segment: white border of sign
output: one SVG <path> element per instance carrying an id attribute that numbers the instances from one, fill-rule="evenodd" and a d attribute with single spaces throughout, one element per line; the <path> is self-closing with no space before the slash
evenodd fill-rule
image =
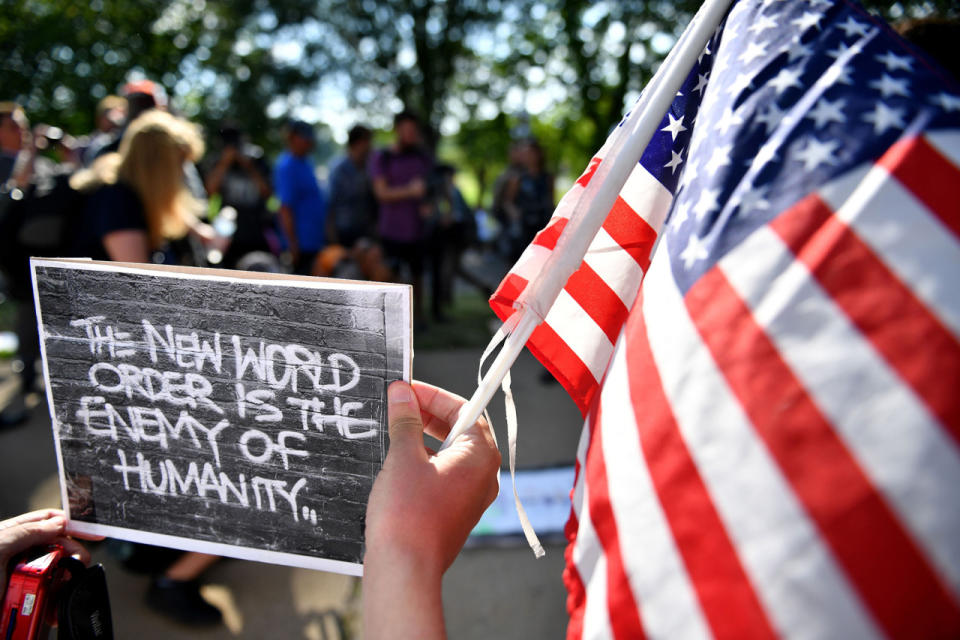
<path id="1" fill-rule="evenodd" d="M 412 309 L 412 289 L 409 285 L 363 282 L 289 275 L 134 263 L 108 262 L 69 258 L 30 258 L 31 273 L 46 386 L 47 401 L 54 433 L 54 441 L 58 464 L 62 505 L 68 519 L 67 531 L 71 533 L 101 535 L 137 542 L 248 560 L 361 576 L 363 572 L 363 564 L 205 541 L 108 525 L 71 520 L 59 434 L 47 361 L 45 338 L 36 279 L 36 267 L 69 268 L 79 270 L 133 273 L 188 280 L 200 280 L 320 289 L 353 290 L 376 288 L 404 292 L 408 308 Z M 403 363 L 403 379 L 410 383 L 413 356 L 411 314 L 403 314 L 402 335 L 406 336 Z"/>

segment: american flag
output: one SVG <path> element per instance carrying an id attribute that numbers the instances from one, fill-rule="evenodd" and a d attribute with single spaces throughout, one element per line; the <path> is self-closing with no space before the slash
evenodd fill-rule
<path id="1" fill-rule="evenodd" d="M 960 175 L 960 90 L 946 75 L 851 1 L 744 0 L 736 4 L 704 50 L 581 267 L 530 342 L 531 348 L 557 376 L 586 414 L 568 527 L 567 571 L 569 638 L 960 637 Z M 591 179 L 590 168 L 501 285 L 491 304 L 503 318 L 554 246 L 578 190 Z"/>

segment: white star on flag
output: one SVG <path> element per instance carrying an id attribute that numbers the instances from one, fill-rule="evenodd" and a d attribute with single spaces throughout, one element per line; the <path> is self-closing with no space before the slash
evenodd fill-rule
<path id="1" fill-rule="evenodd" d="M 802 16 L 792 21 L 791 23 L 797 26 L 802 31 L 806 31 L 811 28 L 815 27 L 819 30 L 819 23 L 823 16 L 822 14 L 808 12 L 804 12 Z"/>
<path id="2" fill-rule="evenodd" d="M 935 104 L 939 104 L 944 110 L 951 112 L 956 110 L 960 110 L 960 96 L 957 96 L 943 92 L 939 93 L 932 100 Z"/>
<path id="3" fill-rule="evenodd" d="M 776 21 L 768 15 L 761 15 L 754 21 L 748 29 L 748 32 L 757 34 L 758 35 L 764 31 L 776 27 L 777 25 Z"/>
<path id="4" fill-rule="evenodd" d="M 880 80 L 875 80 L 868 85 L 872 88 L 881 92 L 882 96 L 886 98 L 892 95 L 899 95 L 905 97 L 909 97 L 909 92 L 907 88 L 908 80 L 905 78 L 896 79 L 885 73 Z"/>
<path id="5" fill-rule="evenodd" d="M 769 83 L 776 88 L 778 94 L 782 94 L 787 88 L 794 87 L 798 88 L 803 86 L 799 81 L 802 71 L 795 69 L 783 68 Z"/>
<path id="6" fill-rule="evenodd" d="M 692 209 L 698 220 L 702 220 L 705 216 L 718 207 L 718 203 L 719 189 L 708 189 L 703 190 L 697 202 Z"/>
<path id="7" fill-rule="evenodd" d="M 846 37 L 850 37 L 854 35 L 865 36 L 869 33 L 869 28 L 866 24 L 858 22 L 851 16 L 849 16 L 846 21 L 842 24 L 837 25 L 837 28 L 843 30 Z"/>
<path id="8" fill-rule="evenodd" d="M 707 84 L 707 78 L 709 74 L 702 74 L 698 73 L 698 78 L 697 83 L 691 91 L 699 93 L 702 95 L 703 88 L 705 88 Z"/>
<path id="9" fill-rule="evenodd" d="M 881 102 L 877 102 L 874 107 L 874 111 L 863 116 L 863 120 L 874 125 L 874 133 L 878 135 L 892 127 L 901 128 L 905 126 L 903 119 L 903 110 L 891 108 Z"/>
<path id="10" fill-rule="evenodd" d="M 812 54 L 812 49 L 798 40 L 793 40 L 785 50 L 788 55 L 788 62 L 793 62 L 795 59 L 807 57 Z"/>
<path id="11" fill-rule="evenodd" d="M 743 118 L 730 108 L 727 108 L 723 113 L 720 119 L 717 123 L 717 128 L 722 135 L 726 135 L 730 128 L 743 124 Z"/>
<path id="12" fill-rule="evenodd" d="M 745 64 L 749 64 L 754 60 L 762 57 L 766 55 L 766 47 L 763 45 L 756 42 L 749 42 L 746 49 L 737 59 Z"/>
<path id="13" fill-rule="evenodd" d="M 827 51 L 825 54 L 832 58 L 837 59 L 843 56 L 853 48 L 842 42 L 840 42 L 837 48 Z"/>
<path id="14" fill-rule="evenodd" d="M 727 88 L 725 92 L 731 95 L 736 95 L 748 88 L 752 85 L 752 81 L 753 75 L 746 72 L 742 72 L 737 74 L 737 75 Z"/>
<path id="15" fill-rule="evenodd" d="M 680 258 L 683 262 L 686 268 L 689 269 L 698 261 L 706 259 L 709 255 L 705 244 L 694 232 L 689 237 L 687 245 L 680 254 Z"/>
<path id="16" fill-rule="evenodd" d="M 710 43 L 708 42 L 707 44 L 698 56 L 698 64 L 702 63 L 703 57 L 706 56 L 711 55 Z"/>
<path id="17" fill-rule="evenodd" d="M 899 56 L 888 50 L 883 56 L 876 56 L 876 60 L 880 62 L 886 66 L 887 70 L 891 72 L 900 69 L 906 71 L 912 71 L 912 62 L 909 56 Z"/>
<path id="18" fill-rule="evenodd" d="M 814 109 L 807 113 L 806 117 L 813 119 L 817 128 L 821 128 L 830 122 L 835 122 L 842 123 L 846 119 L 842 111 L 845 105 L 845 101 L 841 99 L 831 102 L 825 98 L 821 98 L 817 103 Z"/>
<path id="19" fill-rule="evenodd" d="M 664 168 L 671 168 L 671 174 L 675 173 L 676 169 L 683 161 L 681 154 L 675 151 L 671 150 L 672 157 L 670 161 L 664 165 Z"/>
<path id="20" fill-rule="evenodd" d="M 668 113 L 669 124 L 661 129 L 661 131 L 668 131 L 671 135 L 672 142 L 676 140 L 678 134 L 688 129 L 683 125 L 684 116 L 680 116 L 679 118 L 675 119 L 672 114 Z"/>
<path id="21" fill-rule="evenodd" d="M 778 125 L 783 118 L 785 114 L 776 104 L 771 102 L 765 111 L 757 116 L 755 120 L 765 126 L 765 132 L 768 134 Z"/>
<path id="22" fill-rule="evenodd" d="M 839 147 L 839 143 L 835 140 L 830 140 L 823 142 L 811 136 L 807 140 L 807 145 L 804 149 L 800 150 L 795 153 L 795 159 L 803 162 L 805 170 L 809 171 L 814 169 L 821 164 L 835 164 L 836 160 L 834 156 L 834 151 Z"/>
<path id="23" fill-rule="evenodd" d="M 769 203 L 765 198 L 765 190 L 757 187 L 747 190 L 739 200 L 739 207 L 741 212 L 749 212 L 759 210 L 769 210 Z"/>
<path id="24" fill-rule="evenodd" d="M 726 145 L 722 146 L 719 146 L 713 149 L 711 156 L 704 168 L 709 172 L 711 176 L 716 174 L 719 169 L 730 164 L 730 152 L 732 149 L 732 145 Z"/>

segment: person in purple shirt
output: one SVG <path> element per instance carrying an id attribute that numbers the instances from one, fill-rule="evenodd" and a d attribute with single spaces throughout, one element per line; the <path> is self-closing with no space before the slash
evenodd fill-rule
<path id="1" fill-rule="evenodd" d="M 374 160 L 371 167 L 374 193 L 379 203 L 378 233 L 385 253 L 392 263 L 406 264 L 410 271 L 414 290 L 414 311 L 418 319 L 422 318 L 423 220 L 427 182 L 433 166 L 433 159 L 422 147 L 420 121 L 412 112 L 404 111 L 394 117 L 395 142 L 393 146 L 380 152 Z"/>
<path id="2" fill-rule="evenodd" d="M 276 194 L 280 201 L 279 219 L 294 263 L 295 273 L 310 276 L 316 255 L 326 245 L 327 200 L 318 183 L 308 156 L 314 146 L 315 138 L 313 127 L 303 121 L 294 121 L 289 125 L 287 139 L 287 150 L 279 156 L 274 169 L 274 185 Z"/>

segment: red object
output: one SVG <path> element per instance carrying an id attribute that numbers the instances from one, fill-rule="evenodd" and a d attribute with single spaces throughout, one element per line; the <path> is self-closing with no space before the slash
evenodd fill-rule
<path id="1" fill-rule="evenodd" d="M 34 640 L 47 637 L 49 629 L 47 622 L 53 619 L 51 608 L 54 604 L 59 582 L 57 567 L 64 553 L 62 548 L 56 547 L 37 557 L 18 561 L 11 573 L 4 598 L 2 618 L 0 622 L 0 637 L 4 640 Z"/>
<path id="2" fill-rule="evenodd" d="M 123 88 L 122 92 L 125 97 L 138 93 L 145 94 L 152 96 L 157 105 L 161 107 L 166 107 L 166 92 L 162 87 L 153 81 L 146 79 L 133 81 L 126 84 Z"/>

